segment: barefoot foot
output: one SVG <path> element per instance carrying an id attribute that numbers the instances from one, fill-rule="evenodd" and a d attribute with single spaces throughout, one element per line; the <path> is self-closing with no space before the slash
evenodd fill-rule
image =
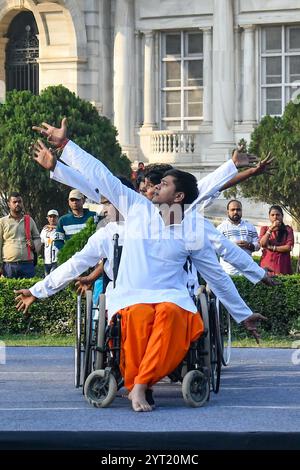
<path id="1" fill-rule="evenodd" d="M 152 406 L 150 406 L 146 399 L 145 394 L 147 388 L 147 384 L 135 384 L 133 388 L 129 394 L 128 397 L 131 401 L 133 410 L 137 412 L 147 412 L 152 411 Z"/>

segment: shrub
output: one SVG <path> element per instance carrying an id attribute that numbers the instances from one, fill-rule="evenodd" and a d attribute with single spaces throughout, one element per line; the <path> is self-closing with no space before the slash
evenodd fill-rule
<path id="1" fill-rule="evenodd" d="M 261 323 L 260 331 L 270 334 L 284 336 L 291 334 L 299 329 L 300 321 L 300 275 L 293 275 L 289 276 L 278 276 L 279 285 L 269 288 L 261 283 L 255 286 L 242 276 L 236 276 L 233 278 L 240 295 L 254 312 L 258 312 L 266 316 L 269 320 Z M 239 336 L 246 336 L 246 332 L 241 328 L 234 327 L 234 332 Z"/>
<path id="2" fill-rule="evenodd" d="M 30 332 L 49 334 L 69 334 L 74 331 L 76 308 L 76 293 L 70 288 L 65 289 L 54 296 L 37 302 L 33 304 L 30 311 L 31 315 L 30 319 L 26 319 L 23 313 L 16 311 L 14 296 L 15 298 L 14 290 L 29 288 L 40 279 L 35 278 L 31 279 L 16 279 L 0 278 L 0 334 L 14 334 Z"/>
<path id="3" fill-rule="evenodd" d="M 18 312 L 15 307 L 14 294 L 14 289 L 29 288 L 40 279 L 26 279 L 18 280 L 14 279 L 0 278 L 0 334 L 13 334 L 31 332 L 49 334 L 67 334 L 75 332 L 76 295 L 70 286 L 52 297 L 36 302 L 31 308 L 31 320 L 25 319 L 23 314 Z M 263 313 L 269 320 L 261 323 L 260 331 L 269 335 L 286 336 L 300 330 L 299 300 L 300 296 L 300 275 L 279 276 L 280 284 L 270 289 L 261 283 L 255 286 L 243 277 L 235 276 L 234 281 L 241 296 L 253 311 Z M 241 338 L 246 336 L 247 332 L 233 321 L 233 336 Z"/>

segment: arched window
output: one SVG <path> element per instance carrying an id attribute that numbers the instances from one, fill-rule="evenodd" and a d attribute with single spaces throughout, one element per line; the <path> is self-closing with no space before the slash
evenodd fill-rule
<path id="1" fill-rule="evenodd" d="M 9 39 L 6 50 L 6 87 L 7 91 L 14 90 L 29 90 L 35 94 L 39 92 L 39 72 L 37 60 L 39 53 L 38 29 L 32 12 L 22 12 L 14 18 L 9 27 L 7 35 Z"/>

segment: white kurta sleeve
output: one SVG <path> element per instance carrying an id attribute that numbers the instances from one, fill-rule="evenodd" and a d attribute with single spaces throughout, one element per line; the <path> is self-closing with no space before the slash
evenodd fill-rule
<path id="1" fill-rule="evenodd" d="M 208 221 L 204 218 L 204 230 L 218 255 L 222 257 L 225 261 L 229 263 L 245 276 L 248 280 L 254 284 L 260 282 L 265 275 L 265 270 L 258 265 L 252 258 L 252 257 L 234 243 L 229 240 L 221 233 Z"/>
<path id="2" fill-rule="evenodd" d="M 120 180 L 113 175 L 103 163 L 82 149 L 70 140 L 65 147 L 61 156 L 61 160 L 74 169 L 83 175 L 85 175 L 85 179 L 88 180 L 93 191 L 98 191 L 110 201 L 120 212 L 125 218 L 129 209 L 133 204 L 151 205 L 151 203 L 143 196 L 122 184 Z"/>
<path id="3" fill-rule="evenodd" d="M 195 201 L 193 202 L 188 210 L 189 210 L 196 205 L 210 198 L 214 199 L 217 193 L 221 190 L 222 186 L 236 175 L 238 171 L 231 158 L 214 171 L 197 182 L 198 187 L 199 195 Z"/>
<path id="4" fill-rule="evenodd" d="M 93 201 L 99 203 L 101 197 L 98 188 L 93 189 L 89 181 L 82 174 L 70 167 L 58 161 L 54 171 L 50 173 L 50 178 L 56 181 L 77 189 L 87 197 Z"/>
<path id="5" fill-rule="evenodd" d="M 58 267 L 41 281 L 37 282 L 34 286 L 30 288 L 30 291 L 35 297 L 40 298 L 48 297 L 58 292 L 68 285 L 73 280 L 89 268 L 95 266 L 101 258 L 109 256 L 109 245 L 110 240 L 106 236 L 106 232 L 105 228 L 100 229 L 89 238 L 88 242 L 82 250 L 74 255 L 67 261 Z"/>
<path id="6" fill-rule="evenodd" d="M 191 251 L 191 259 L 196 268 L 208 284 L 211 289 L 228 311 L 237 323 L 244 321 L 247 318 L 253 313 L 244 301 L 240 296 L 232 280 L 225 272 L 220 265 L 209 241 L 207 240 L 204 246 L 201 250 Z"/>

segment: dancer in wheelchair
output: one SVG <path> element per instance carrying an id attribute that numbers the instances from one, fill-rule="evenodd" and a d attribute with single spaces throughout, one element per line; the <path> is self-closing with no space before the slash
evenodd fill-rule
<path id="1" fill-rule="evenodd" d="M 102 164 L 70 142 L 66 146 L 63 155 L 72 164 L 74 155 L 81 171 L 86 172 L 92 188 L 100 186 L 102 194 L 112 201 L 125 218 L 126 233 L 123 252 L 116 287 L 112 295 L 108 297 L 108 308 L 110 316 L 118 311 L 122 318 L 122 335 L 124 376 L 125 384 L 131 392 L 132 407 L 136 411 L 150 411 L 151 407 L 145 399 L 145 392 L 147 388 L 172 371 L 184 357 L 191 342 L 199 336 L 203 330 L 203 324 L 187 291 L 182 267 L 188 255 L 202 275 L 213 287 L 218 296 L 238 322 L 253 315 L 239 296 L 232 282 L 221 269 L 211 245 L 204 232 L 202 218 L 195 210 L 190 210 L 186 216 L 181 209 L 185 203 L 189 205 L 198 197 L 196 180 L 192 175 L 174 170 L 166 174 L 161 185 L 158 185 L 154 201 L 161 204 L 159 209 L 149 202 L 143 197 L 123 186 Z M 99 258 L 100 247 L 109 253 L 109 245 L 96 234 L 91 237 L 80 258 L 77 254 L 69 261 L 55 271 L 55 279 L 49 277 L 37 284 L 28 292 L 20 290 L 18 298 L 18 310 L 26 310 L 35 299 L 53 294 L 65 285 L 67 279 L 85 270 L 89 263 L 96 264 Z M 36 148 L 36 157 L 40 162 L 50 155 L 40 142 Z"/>

